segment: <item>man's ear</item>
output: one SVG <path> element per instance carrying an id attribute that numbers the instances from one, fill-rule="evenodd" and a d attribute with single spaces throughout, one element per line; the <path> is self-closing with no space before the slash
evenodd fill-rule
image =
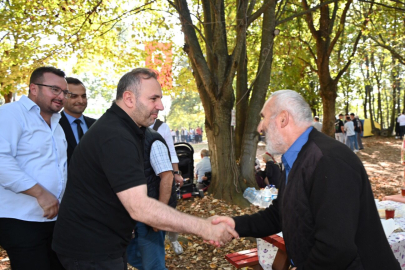
<path id="1" fill-rule="evenodd" d="M 32 96 L 37 96 L 39 87 L 33 83 L 32 82 L 29 86 L 29 94 L 34 95 Z"/>
<path id="2" fill-rule="evenodd" d="M 279 117 L 280 124 L 281 128 L 283 128 L 287 126 L 290 120 L 289 117 L 289 113 L 287 111 L 283 110 L 279 115 L 278 117 Z"/>
<path id="3" fill-rule="evenodd" d="M 130 91 L 125 91 L 123 94 L 123 101 L 126 106 L 126 107 L 131 108 L 135 107 L 136 101 L 135 94 Z"/>

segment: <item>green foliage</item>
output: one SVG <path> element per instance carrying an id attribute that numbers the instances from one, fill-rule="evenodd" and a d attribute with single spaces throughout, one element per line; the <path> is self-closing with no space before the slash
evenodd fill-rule
<path id="1" fill-rule="evenodd" d="M 36 0 L 30 1 L 15 0 L 17 1 L 0 1 L 0 41 L 0 93 L 4 94 L 24 89 L 31 71 L 41 65 L 56 65 L 62 61 L 68 61 L 73 55 L 79 60 L 73 71 L 75 73 L 91 70 L 93 74 L 110 73 L 120 74 L 136 66 L 144 65 L 145 56 L 144 43 L 153 40 L 167 41 L 172 35 L 160 30 L 162 26 L 169 27 L 173 24 L 165 19 L 164 11 L 168 6 L 166 2 L 146 1 L 142 3 L 129 1 L 116 1 L 82 0 L 71 2 L 61 2 L 50 0 L 40 1 Z M 164 12 L 158 12 L 152 10 L 160 10 Z M 146 14 L 145 10 L 150 10 Z"/>
<path id="2" fill-rule="evenodd" d="M 195 128 L 198 126 L 203 127 L 205 117 L 200 98 L 193 78 L 190 70 L 183 68 L 180 72 L 172 93 L 172 101 L 170 111 L 167 117 L 167 122 L 172 129 L 179 129 L 183 127 L 188 128 Z"/>

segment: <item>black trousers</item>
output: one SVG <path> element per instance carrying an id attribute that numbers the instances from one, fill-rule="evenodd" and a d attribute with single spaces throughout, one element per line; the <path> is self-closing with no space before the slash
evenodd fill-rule
<path id="1" fill-rule="evenodd" d="M 121 257 L 115 259 L 97 260 L 81 260 L 73 258 L 66 257 L 60 254 L 57 254 L 60 260 L 64 267 L 68 270 L 127 270 L 128 268 L 127 259 L 125 254 Z"/>
<path id="2" fill-rule="evenodd" d="M 405 126 L 400 126 L 400 134 L 401 140 L 402 138 L 405 134 Z"/>
<path id="3" fill-rule="evenodd" d="M 31 222 L 8 218 L 0 218 L 0 244 L 7 252 L 10 260 L 11 268 L 14 270 L 30 270 L 34 269 L 49 270 L 64 270 L 55 252 L 51 248 L 53 229 L 56 222 Z"/>

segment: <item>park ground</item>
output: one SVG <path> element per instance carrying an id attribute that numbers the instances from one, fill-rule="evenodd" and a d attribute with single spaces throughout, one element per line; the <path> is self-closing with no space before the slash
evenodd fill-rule
<path id="1" fill-rule="evenodd" d="M 401 141 L 397 140 L 392 137 L 369 137 L 363 139 L 364 149 L 357 154 L 362 161 L 367 171 L 375 197 L 380 199 L 386 195 L 390 195 L 399 193 L 403 178 L 403 167 L 400 163 Z M 224 255 L 230 253 L 256 247 L 255 239 L 249 238 L 235 239 L 223 247 L 217 248 L 204 243 L 201 238 L 191 235 L 180 235 L 179 240 L 183 247 L 184 253 L 180 255 L 176 255 L 171 249 L 168 242 L 166 240 L 166 265 L 169 270 L 178 269 L 232 269 L 231 265 L 224 259 Z M 204 217 L 208 217 L 214 215 L 221 215 L 234 216 L 253 213 L 260 210 L 253 205 L 249 208 L 242 209 L 235 205 L 228 204 L 223 201 L 215 199 L 207 194 L 204 198 L 194 198 L 180 201 L 178 205 L 178 210 L 197 216 Z M 0 270 L 10 270 L 9 263 L 6 252 L 0 248 Z M 195 160 L 198 161 L 199 157 L 199 151 L 203 148 L 207 148 L 206 144 L 193 145 L 195 152 Z M 258 147 L 258 155 L 265 153 L 264 146 Z M 344 177 L 344 171 L 341 176 Z M 130 267 L 131 270 L 136 269 Z"/>

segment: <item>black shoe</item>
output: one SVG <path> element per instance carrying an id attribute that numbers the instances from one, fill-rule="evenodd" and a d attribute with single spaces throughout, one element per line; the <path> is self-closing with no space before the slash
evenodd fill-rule
<path id="1" fill-rule="evenodd" d="M 359 150 L 363 150 L 365 148 L 359 148 Z"/>

